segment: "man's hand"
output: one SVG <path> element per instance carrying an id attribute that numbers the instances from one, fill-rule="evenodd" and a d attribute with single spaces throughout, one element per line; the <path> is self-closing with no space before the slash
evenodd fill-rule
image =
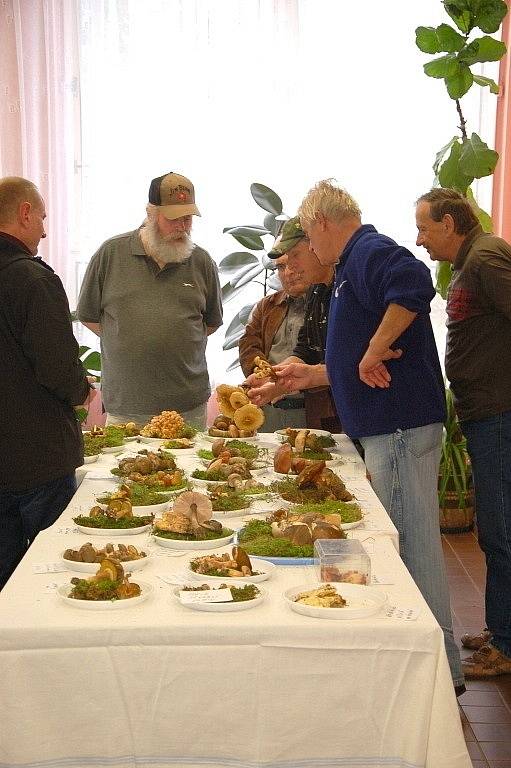
<path id="1" fill-rule="evenodd" d="M 387 388 L 390 386 L 391 376 L 383 361 L 391 359 L 399 359 L 402 355 L 402 349 L 393 350 L 389 348 L 383 351 L 378 352 L 369 346 L 359 365 L 359 376 L 362 381 L 372 388 L 378 387 L 383 388 Z"/>
<path id="2" fill-rule="evenodd" d="M 310 365 L 294 362 L 296 363 L 281 364 L 274 367 L 277 375 L 282 383 L 285 392 L 288 393 L 308 389 L 319 386 L 329 385 L 329 382 L 326 370 L 326 366 L 322 364 L 318 365 Z"/>

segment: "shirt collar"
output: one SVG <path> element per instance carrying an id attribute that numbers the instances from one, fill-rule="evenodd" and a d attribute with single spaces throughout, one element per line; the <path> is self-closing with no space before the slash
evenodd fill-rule
<path id="1" fill-rule="evenodd" d="M 470 249 L 475 241 L 483 232 L 481 225 L 475 225 L 468 233 L 463 241 L 455 258 L 453 265 L 453 269 L 459 269 L 463 264 Z"/>
<path id="2" fill-rule="evenodd" d="M 28 256 L 33 257 L 31 252 L 26 245 L 26 244 L 14 236 L 10 234 L 0 231 L 0 236 L 5 239 L 13 245 L 18 247 L 25 252 Z"/>

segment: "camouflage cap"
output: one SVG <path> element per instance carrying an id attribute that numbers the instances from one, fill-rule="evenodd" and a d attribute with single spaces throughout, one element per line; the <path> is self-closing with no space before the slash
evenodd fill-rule
<path id="1" fill-rule="evenodd" d="M 166 218 L 172 220 L 189 215 L 194 215 L 201 216 L 195 202 L 194 186 L 189 179 L 177 173 L 171 172 L 162 176 L 152 180 L 149 191 L 149 203 L 159 207 Z"/>
<path id="2" fill-rule="evenodd" d="M 299 217 L 295 216 L 284 223 L 281 231 L 275 241 L 273 248 L 267 254 L 269 258 L 274 259 L 278 258 L 286 253 L 293 247 L 303 239 L 307 237 L 300 224 Z"/>

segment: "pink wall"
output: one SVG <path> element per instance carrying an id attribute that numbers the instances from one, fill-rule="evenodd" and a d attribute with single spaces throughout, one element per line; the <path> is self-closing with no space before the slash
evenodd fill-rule
<path id="1" fill-rule="evenodd" d="M 499 80 L 499 92 L 497 106 L 496 131 L 495 147 L 500 156 L 493 179 L 493 196 L 492 215 L 495 234 L 503 237 L 506 241 L 511 242 L 511 214 L 510 210 L 511 198 L 511 108 L 510 94 L 511 84 L 511 75 L 510 71 L 511 63 L 510 51 L 511 47 L 511 30 L 510 13 L 508 13 L 503 24 L 502 38 L 507 46 L 508 52 L 500 63 Z"/>

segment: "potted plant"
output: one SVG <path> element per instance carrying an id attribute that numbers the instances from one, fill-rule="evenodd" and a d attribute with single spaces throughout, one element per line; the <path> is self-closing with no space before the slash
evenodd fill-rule
<path id="1" fill-rule="evenodd" d="M 444 426 L 439 474 L 439 488 L 440 528 L 443 533 L 460 533 L 472 530 L 474 522 L 474 501 L 470 460 L 466 448 L 466 441 L 462 433 L 456 414 L 453 401 L 453 395 L 451 389 L 446 389 L 447 416 Z"/>

